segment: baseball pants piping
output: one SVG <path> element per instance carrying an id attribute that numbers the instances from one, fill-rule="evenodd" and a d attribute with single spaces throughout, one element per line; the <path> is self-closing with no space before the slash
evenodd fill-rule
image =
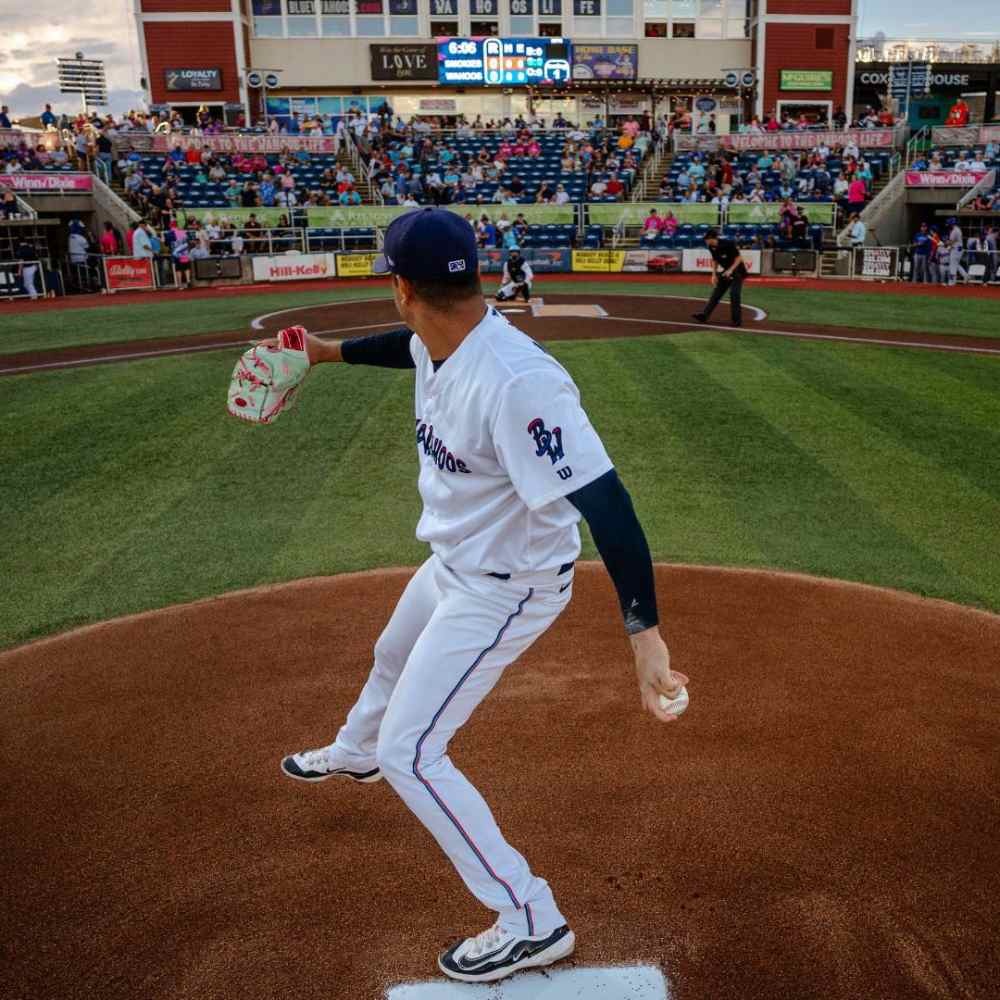
<path id="1" fill-rule="evenodd" d="M 546 933 L 565 923 L 546 881 L 533 874 L 525 858 L 504 839 L 485 800 L 447 755 L 448 742 L 500 679 L 504 669 L 520 656 L 552 623 L 570 600 L 572 575 L 540 574 L 507 580 L 455 572 L 433 555 L 411 579 L 375 647 L 374 665 L 365 686 L 337 736 L 336 745 L 361 767 L 377 763 L 393 788 L 435 838 L 473 894 L 488 908 L 497 912 L 503 928 L 519 935 Z"/>

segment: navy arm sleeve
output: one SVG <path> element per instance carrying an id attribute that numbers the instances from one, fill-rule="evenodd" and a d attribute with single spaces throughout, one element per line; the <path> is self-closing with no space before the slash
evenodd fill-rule
<path id="1" fill-rule="evenodd" d="M 653 567 L 649 547 L 628 493 L 614 468 L 597 479 L 566 497 L 580 512 L 589 525 L 593 538 L 618 594 L 627 632 L 634 635 L 658 624 Z"/>
<path id="2" fill-rule="evenodd" d="M 406 327 L 400 329 L 374 335 L 349 339 L 341 343 L 341 354 L 344 361 L 350 364 L 361 364 L 400 369 L 414 369 L 415 365 L 410 350 L 410 341 L 414 332 Z"/>

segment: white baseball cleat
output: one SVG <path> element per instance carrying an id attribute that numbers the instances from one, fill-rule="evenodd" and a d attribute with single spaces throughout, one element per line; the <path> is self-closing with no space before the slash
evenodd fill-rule
<path id="1" fill-rule="evenodd" d="M 334 745 L 323 748 L 305 751 L 285 757 L 281 763 L 281 769 L 286 776 L 298 780 L 310 782 L 319 782 L 335 776 L 345 777 L 359 783 L 370 783 L 378 781 L 382 778 L 381 770 L 376 766 L 369 768 L 358 766 L 357 762 L 347 757 Z"/>
<path id="2" fill-rule="evenodd" d="M 545 935 L 522 936 L 503 930 L 498 922 L 489 929 L 450 948 L 439 956 L 438 963 L 442 972 L 450 978 L 465 982 L 491 982 L 525 969 L 548 966 L 572 954 L 575 946 L 575 936 L 566 924 Z"/>

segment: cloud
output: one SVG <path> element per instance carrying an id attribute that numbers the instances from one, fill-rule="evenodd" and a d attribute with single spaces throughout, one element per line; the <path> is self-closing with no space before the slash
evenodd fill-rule
<path id="1" fill-rule="evenodd" d="M 75 94 L 61 95 L 58 90 L 56 60 L 60 57 L 71 57 L 79 50 L 86 56 L 104 60 L 112 111 L 121 112 L 139 105 L 142 95 L 138 85 L 141 72 L 135 37 L 135 27 L 131 3 L 124 0 L 87 0 L 75 4 L 60 0 L 32 0 L 15 5 L 12 1 L 4 4 L 3 22 L 0 34 L 0 100 L 9 105 L 15 115 L 37 115 L 47 100 L 58 111 L 76 112 L 81 104 Z"/>

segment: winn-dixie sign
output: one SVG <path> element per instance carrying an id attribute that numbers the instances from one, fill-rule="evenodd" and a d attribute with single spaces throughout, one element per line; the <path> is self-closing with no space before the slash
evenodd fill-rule
<path id="1" fill-rule="evenodd" d="M 272 282 L 332 278 L 337 274 L 333 254 L 295 254 L 278 256 L 254 256 L 253 261 L 253 275 L 255 280 Z"/>
<path id="2" fill-rule="evenodd" d="M 279 153 L 286 149 L 293 151 L 303 150 L 316 153 L 335 152 L 334 137 L 317 136 L 247 135 L 228 134 L 204 136 L 165 134 L 157 134 L 152 137 L 152 151 L 165 153 L 175 148 L 186 150 L 192 147 L 199 149 L 208 148 L 215 152 L 226 153 Z"/>
<path id="3" fill-rule="evenodd" d="M 983 178 L 984 174 L 965 171 L 907 171 L 906 176 L 906 187 L 932 188 L 943 187 L 953 188 L 957 187 L 962 188 L 974 187 Z"/>
<path id="4" fill-rule="evenodd" d="M 20 191 L 40 193 L 55 191 L 61 192 L 72 191 L 92 191 L 92 175 L 83 173 L 39 172 L 20 172 L 12 174 L 0 174 L 0 185 L 6 185 Z"/>

